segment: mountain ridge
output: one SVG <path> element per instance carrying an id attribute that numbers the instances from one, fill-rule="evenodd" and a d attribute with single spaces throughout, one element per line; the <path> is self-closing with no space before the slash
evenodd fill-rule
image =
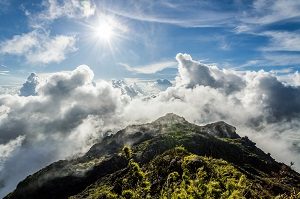
<path id="1" fill-rule="evenodd" d="M 234 168 L 239 177 L 235 181 L 240 179 L 242 175 L 246 176 L 248 181 L 263 187 L 253 189 L 251 197 L 255 198 L 255 189 L 263 191 L 264 186 L 270 189 L 263 194 L 263 199 L 282 194 L 292 194 L 293 190 L 298 192 L 300 188 L 300 175 L 289 167 L 281 163 L 276 162 L 270 155 L 265 153 L 260 149 L 256 147 L 254 142 L 245 137 L 240 137 L 236 132 L 236 128 L 222 121 L 200 126 L 188 122 L 184 118 L 172 113 L 169 113 L 150 123 L 135 125 L 130 125 L 114 134 L 104 137 L 101 142 L 94 144 L 84 156 L 70 160 L 62 160 L 54 163 L 29 176 L 24 180 L 18 184 L 16 190 L 4 198 L 41 198 L 67 198 L 73 196 L 73 198 L 98 198 L 88 194 L 89 187 L 98 186 L 95 190 L 101 187 L 110 187 L 105 191 L 113 196 L 127 198 L 122 195 L 122 191 L 129 190 L 130 187 L 124 185 L 112 186 L 117 180 L 126 179 L 132 165 L 139 165 L 140 171 L 146 173 L 148 172 L 150 176 L 143 174 L 143 179 L 149 179 L 149 193 L 152 198 L 159 198 L 163 192 L 164 188 L 161 184 L 166 181 L 171 173 L 176 172 L 182 176 L 184 167 L 183 162 L 187 158 L 194 155 L 198 166 L 197 170 L 203 167 L 206 173 L 212 168 L 204 166 L 213 162 L 219 167 L 227 167 Z M 166 173 L 163 168 L 160 168 L 155 161 L 156 159 L 172 157 L 169 163 L 178 161 L 177 166 Z M 152 175 L 157 175 L 152 168 L 159 168 L 167 175 L 162 177 L 161 181 L 156 182 Z M 284 171 L 284 177 L 282 182 L 277 182 L 272 184 L 272 180 L 277 179 L 277 174 Z M 130 159 L 124 154 L 124 146 L 132 151 Z M 233 194 L 226 189 L 223 194 Z M 191 176 L 195 176 L 195 168 L 191 172 Z M 155 183 L 160 184 L 157 189 Z M 183 181 L 178 178 L 178 183 Z M 177 152 L 183 155 L 177 156 Z M 142 187 L 134 187 L 137 190 Z M 107 181 L 107 185 L 102 183 Z M 167 194 L 167 198 L 172 196 Z M 220 184 L 227 183 L 222 181 Z M 105 196 L 100 198 L 109 198 Z M 207 183 L 211 182 L 206 179 Z M 177 149 L 181 147 L 184 149 Z"/>

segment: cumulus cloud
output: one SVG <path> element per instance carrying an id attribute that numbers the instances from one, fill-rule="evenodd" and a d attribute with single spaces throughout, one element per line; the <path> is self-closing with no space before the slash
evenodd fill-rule
<path id="1" fill-rule="evenodd" d="M 28 33 L 20 35 L 16 35 L 12 38 L 7 40 L 0 43 L 0 53 L 4 54 L 8 54 L 21 56 L 25 57 L 28 62 L 38 64 L 36 63 L 47 64 L 53 62 L 57 63 L 65 59 L 67 54 L 76 51 L 75 44 L 77 39 L 73 36 L 69 36 L 59 35 L 51 37 L 49 34 L 39 33 L 37 31 L 33 31 Z"/>
<path id="2" fill-rule="evenodd" d="M 179 75 L 176 80 L 178 84 L 184 85 L 188 87 L 193 87 L 197 85 L 209 86 L 215 88 L 222 88 L 226 92 L 231 92 L 239 90 L 244 87 L 244 83 L 243 79 L 236 74 L 236 72 L 223 69 L 224 70 L 220 70 L 214 66 L 209 66 L 193 60 L 191 56 L 187 54 L 183 54 L 179 53 L 176 57 L 177 62 L 178 61 L 179 65 L 178 67 Z"/>
<path id="3" fill-rule="evenodd" d="M 279 77 L 282 80 L 280 81 L 287 82 L 287 84 L 296 86 L 300 86 L 300 75 L 298 71 L 294 72 L 296 73 L 290 73 L 283 75 Z"/>
<path id="4" fill-rule="evenodd" d="M 298 171 L 300 170 L 299 146 L 300 108 L 300 87 L 296 84 L 281 80 L 274 72 L 255 71 L 236 72 L 238 71 L 220 69 L 213 66 L 208 66 L 192 59 L 189 54 L 178 54 L 176 58 L 178 62 L 178 75 L 174 84 L 166 81 L 160 81 L 154 84 L 168 85 L 163 89 L 158 89 L 155 97 L 130 97 L 128 92 L 121 92 L 123 85 L 122 81 L 117 81 L 113 84 L 103 81 L 93 82 L 93 72 L 86 66 L 79 66 L 74 71 L 53 73 L 44 80 L 35 81 L 35 75 L 29 78 L 22 88 L 27 94 L 26 96 L 12 95 L 0 95 L 0 150 L 6 151 L 1 158 L 0 182 L 5 187 L 1 189 L 1 196 L 14 188 L 17 182 L 27 175 L 56 160 L 63 159 L 75 154 L 86 151 L 105 130 L 115 128 L 122 128 L 128 124 L 147 122 L 151 121 L 164 114 L 171 112 L 184 116 L 189 121 L 201 124 L 222 120 L 237 127 L 238 133 L 243 136 L 248 136 L 256 142 L 258 146 L 268 152 L 279 161 L 283 161 L 288 164 L 293 161 Z M 299 74 L 295 73 L 295 77 Z"/>
<path id="5" fill-rule="evenodd" d="M 192 60 L 191 56 L 184 54 L 178 54 L 176 57 L 179 63 L 179 75 L 177 78 L 177 85 L 185 86 L 191 88 L 202 86 L 215 89 L 220 93 L 224 93 L 227 98 L 232 98 L 236 100 L 236 104 L 242 105 L 246 108 L 253 107 L 257 107 L 261 110 L 256 112 L 262 112 L 263 117 L 269 122 L 273 122 L 284 121 L 296 118 L 299 119 L 300 107 L 299 101 L 300 93 L 300 87 L 286 84 L 277 78 L 274 73 L 261 71 L 255 72 L 248 71 L 241 73 L 230 70 L 221 70 L 215 67 L 208 66 L 199 62 Z M 296 76 L 299 73 L 295 73 Z"/>
<path id="6" fill-rule="evenodd" d="M 258 74 L 252 75 L 248 81 L 252 81 L 248 83 L 247 91 L 251 91 L 256 94 L 254 99 L 257 99 L 259 103 L 263 106 L 266 119 L 267 119 L 271 122 L 290 120 L 295 118 L 299 119 L 300 107 L 300 87 L 294 86 L 286 85 L 279 81 L 277 77 L 273 76 L 268 73 L 263 72 L 259 72 Z"/>

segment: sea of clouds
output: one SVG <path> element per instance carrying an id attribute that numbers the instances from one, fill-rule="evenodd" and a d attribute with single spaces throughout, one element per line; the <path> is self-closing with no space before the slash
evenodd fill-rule
<path id="1" fill-rule="evenodd" d="M 87 65 L 78 66 L 74 71 L 53 73 L 43 78 L 34 73 L 30 75 L 17 94 L 0 94 L 0 198 L 5 195 L 16 187 L 17 183 L 28 175 L 57 160 L 70 158 L 87 151 L 103 134 L 109 130 L 115 131 L 124 127 L 128 124 L 150 122 L 167 113 L 172 112 L 184 117 L 189 121 L 199 124 L 204 124 L 222 120 L 238 128 L 236 132 L 242 136 L 247 136 L 258 144 L 257 146 L 270 153 L 276 160 L 287 163 L 295 162 L 294 170 L 300 171 L 300 128 L 300 75 L 296 73 L 283 77 L 271 72 L 259 71 L 242 71 L 228 70 L 206 65 L 192 59 L 191 55 L 178 53 L 176 57 L 178 64 L 178 74 L 173 84 L 166 80 L 161 80 L 148 85 L 157 92 L 151 95 L 136 85 L 126 85 L 121 81 L 95 81 L 93 72 Z"/>

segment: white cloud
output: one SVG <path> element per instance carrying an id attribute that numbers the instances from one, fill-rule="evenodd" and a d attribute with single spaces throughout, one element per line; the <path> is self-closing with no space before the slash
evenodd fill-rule
<path id="1" fill-rule="evenodd" d="M 36 15 L 36 14 L 32 16 L 31 20 L 32 20 L 33 25 L 39 25 L 36 23 L 39 23 L 47 21 L 51 21 L 60 18 L 64 17 L 71 18 L 85 18 L 91 16 L 95 14 L 96 7 L 92 0 L 80 0 L 82 1 L 74 0 L 65 0 L 61 2 L 62 1 L 54 0 L 44 0 L 43 4 L 45 8 L 45 9 Z"/>
<path id="2" fill-rule="evenodd" d="M 69 36 L 59 35 L 52 37 L 47 34 L 42 34 L 35 31 L 33 31 L 26 34 L 19 35 L 15 35 L 12 39 L 7 40 L 0 43 L 0 52 L 3 54 L 10 54 L 15 55 L 24 56 L 29 63 L 40 64 L 47 64 L 52 62 L 56 62 L 56 63 L 60 62 L 66 58 L 66 54 L 76 51 L 75 45 L 76 39 L 74 36 Z"/>
<path id="3" fill-rule="evenodd" d="M 30 33 L 19 35 L 15 35 L 12 39 L 1 42 L 1 47 L 0 49 L 1 53 L 8 54 L 12 54 L 21 55 L 28 51 L 34 47 L 39 44 L 37 36 L 35 32 L 30 32 Z"/>
<path id="4" fill-rule="evenodd" d="M 228 11 L 221 12 L 217 10 L 218 5 L 213 2 L 199 2 L 195 1 L 191 2 L 181 2 L 167 1 L 169 2 L 158 0 L 160 1 L 139 1 L 129 0 L 122 4 L 111 4 L 113 3 L 106 4 L 110 1 L 103 0 L 101 4 L 110 6 L 105 7 L 105 10 L 114 14 L 117 15 L 136 20 L 143 21 L 169 24 L 186 27 L 216 27 L 231 24 L 234 19 L 235 13 Z M 216 9 L 211 9 L 214 7 Z"/>
<path id="5" fill-rule="evenodd" d="M 263 59 L 264 57 L 263 64 L 260 65 L 271 66 L 283 66 L 294 65 L 298 65 L 300 64 L 300 60 L 299 55 L 295 54 L 291 54 L 277 53 L 263 53 Z"/>
<path id="6" fill-rule="evenodd" d="M 261 26 L 281 21 L 299 17 L 300 15 L 299 1 L 291 0 L 256 0 L 245 3 L 241 3 L 240 1 L 236 1 L 230 2 L 231 9 L 226 9 L 222 8 L 225 2 L 221 3 L 214 1 L 192 1 L 188 2 L 170 1 L 163 1 L 159 0 L 154 2 L 142 1 L 133 1 L 129 0 L 125 3 L 118 4 L 106 3 L 110 1 L 102 0 L 100 5 L 106 5 L 105 9 L 113 14 L 118 15 L 132 19 L 143 21 L 169 24 L 186 27 L 219 27 L 217 26 L 226 27 L 237 27 L 236 32 L 240 33 L 245 31 L 249 32 L 258 27 Z"/>
<path id="7" fill-rule="evenodd" d="M 228 93 L 240 90 L 244 85 L 244 80 L 240 77 L 233 71 L 222 69 L 224 70 L 220 70 L 215 66 L 209 66 L 193 60 L 191 56 L 187 54 L 183 54 L 179 53 L 176 57 L 179 64 L 178 68 L 179 74 L 177 78 L 177 84 L 182 85 L 189 87 L 194 87 L 197 85 L 210 86 L 214 88 L 220 88 L 224 89 L 224 91 Z"/>
<path id="8" fill-rule="evenodd" d="M 262 68 L 260 67 L 273 66 L 271 67 L 278 66 L 283 66 L 285 67 L 292 66 L 294 67 L 299 65 L 300 63 L 300 57 L 295 53 L 282 53 L 266 51 L 262 53 L 262 55 L 261 59 L 253 60 L 249 60 L 245 63 L 235 67 L 232 68 L 235 69 L 239 69 L 249 67 L 257 67 Z"/>
<path id="9" fill-rule="evenodd" d="M 258 48 L 257 51 L 262 51 L 262 57 L 258 60 L 251 60 L 246 63 L 244 67 L 256 65 L 256 63 L 250 63 L 256 61 L 258 66 L 296 65 L 300 63 L 299 56 L 291 53 L 290 51 L 300 51 L 299 45 L 300 41 L 299 33 L 295 29 L 285 28 L 286 24 L 294 25 L 296 27 L 299 22 L 300 12 L 300 2 L 292 0 L 256 0 L 252 2 L 250 7 L 239 16 L 239 22 L 235 26 L 234 32 L 238 34 L 242 33 L 251 34 L 255 36 L 260 36 L 267 37 L 269 41 L 268 44 Z"/>
<path id="10" fill-rule="evenodd" d="M 48 0 L 48 4 L 49 6 L 47 12 L 47 14 L 43 16 L 50 19 L 55 19 L 64 16 L 66 16 L 70 18 L 75 18 L 88 17 L 95 14 L 95 6 L 92 1 L 88 0 L 79 1 L 77 0 L 66 0 L 62 2 L 64 3 L 59 3 L 59 1 L 55 0 Z"/>
<path id="11" fill-rule="evenodd" d="M 6 70 L 0 70 L 0 75 L 8 75 L 10 71 Z"/>
<path id="12" fill-rule="evenodd" d="M 25 136 L 20 136 L 13 140 L 11 140 L 6 144 L 0 144 L 0 152 L 1 150 L 0 159 L 0 170 L 4 169 L 3 168 L 3 165 L 6 160 L 11 156 L 12 156 L 16 149 L 20 147 L 22 143 L 25 138 Z"/>
<path id="13" fill-rule="evenodd" d="M 279 79 L 284 82 L 287 82 L 289 85 L 300 86 L 300 75 L 298 71 L 294 72 L 296 73 L 290 73 L 283 75 L 279 76 Z"/>
<path id="14" fill-rule="evenodd" d="M 284 32 L 280 32 L 268 31 L 261 34 L 270 37 L 271 42 L 268 46 L 261 48 L 261 50 L 266 51 L 300 51 L 300 36 L 298 33 Z"/>
<path id="15" fill-rule="evenodd" d="M 248 18 L 246 21 L 248 22 L 260 24 L 268 24 L 300 16 L 300 3 L 299 1 L 289 0 L 255 0 L 253 4 L 254 10 L 252 14 L 252 19 Z"/>
<path id="16" fill-rule="evenodd" d="M 10 71 L 9 72 L 8 67 L 2 64 L 0 66 L 0 76 L 3 75 L 1 76 L 5 76 L 9 75 Z"/>
<path id="17" fill-rule="evenodd" d="M 162 61 L 164 62 L 160 62 L 147 65 L 142 66 L 138 66 L 134 67 L 127 65 L 129 64 L 119 63 L 120 65 L 125 67 L 125 69 L 131 72 L 139 73 L 144 74 L 151 74 L 156 73 L 163 70 L 163 69 L 170 68 L 176 68 L 176 65 L 177 63 L 173 61 Z"/>
<path id="18" fill-rule="evenodd" d="M 247 12 L 243 12 L 239 17 L 240 24 L 237 26 L 236 31 L 237 33 L 253 31 L 258 27 L 282 21 L 286 21 L 291 19 L 295 19 L 300 16 L 300 5 L 299 1 L 289 0 L 255 0 L 252 4 L 251 9 L 247 10 Z"/>
<path id="19" fill-rule="evenodd" d="M 60 62 L 66 58 L 66 54 L 76 51 L 75 44 L 76 40 L 75 37 L 71 36 L 66 36 L 60 35 L 49 39 L 45 37 L 43 42 L 36 48 L 36 50 L 31 51 L 30 50 L 26 56 L 27 60 L 32 63 L 42 63 L 47 64 L 52 62 L 56 62 L 56 63 Z"/>

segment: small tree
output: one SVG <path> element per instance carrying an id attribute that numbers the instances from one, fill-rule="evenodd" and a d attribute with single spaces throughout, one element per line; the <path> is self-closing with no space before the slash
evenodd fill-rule
<path id="1" fill-rule="evenodd" d="M 130 147 L 125 145 L 123 148 L 123 151 L 127 159 L 131 159 L 132 157 L 132 151 Z"/>

